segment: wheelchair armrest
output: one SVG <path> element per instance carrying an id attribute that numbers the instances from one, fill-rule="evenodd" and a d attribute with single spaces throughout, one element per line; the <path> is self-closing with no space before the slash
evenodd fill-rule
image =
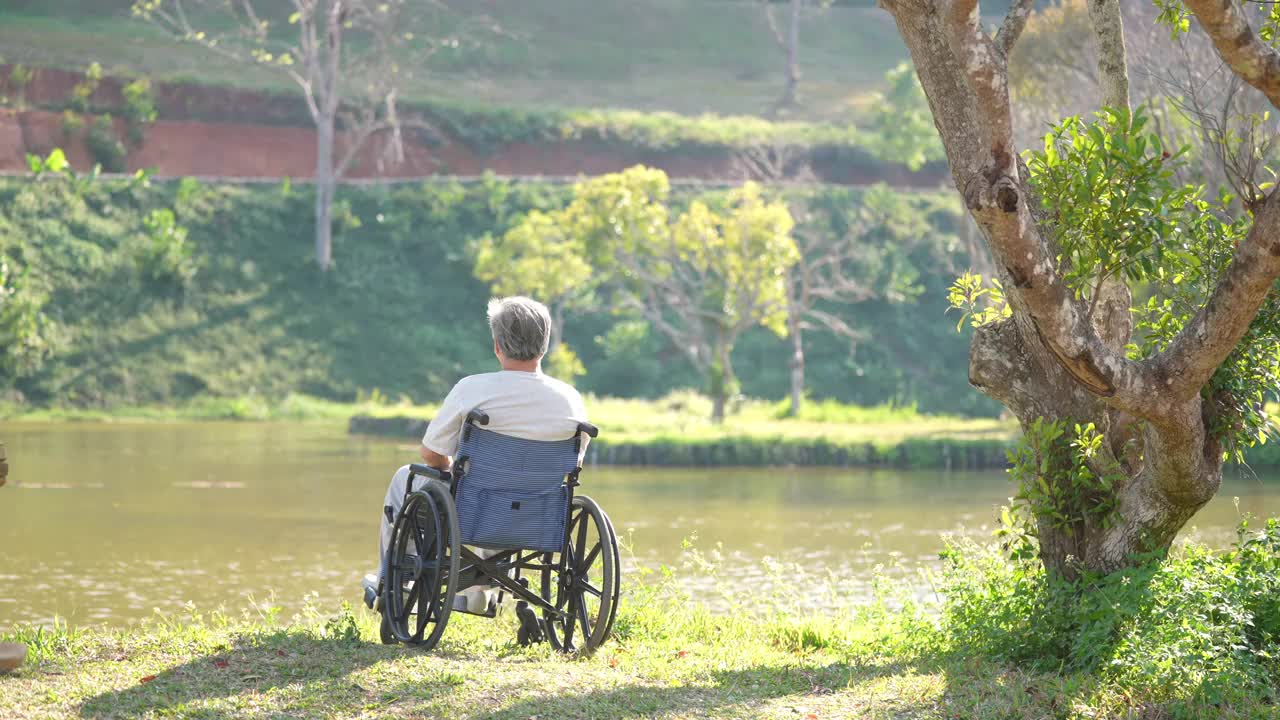
<path id="1" fill-rule="evenodd" d="M 487 413 L 478 409 L 473 409 L 467 414 L 466 421 L 472 423 L 483 425 L 487 425 L 490 419 Z"/>
<path id="2" fill-rule="evenodd" d="M 577 426 L 577 431 L 583 433 L 592 438 L 596 438 L 600 432 L 597 426 L 587 422 L 579 422 Z"/>
<path id="3" fill-rule="evenodd" d="M 422 476 L 429 477 L 444 481 L 451 481 L 451 475 L 448 471 L 444 471 L 424 464 L 410 464 L 410 479 L 414 476 Z"/>

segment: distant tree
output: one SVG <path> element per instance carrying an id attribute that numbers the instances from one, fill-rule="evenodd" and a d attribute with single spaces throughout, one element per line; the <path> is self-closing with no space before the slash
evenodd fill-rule
<path id="1" fill-rule="evenodd" d="M 289 0 L 287 20 L 269 14 L 287 5 L 259 0 L 135 0 L 132 12 L 180 40 L 197 44 L 234 60 L 270 68 L 290 78 L 301 89 L 317 133 L 315 183 L 315 257 L 320 267 L 326 271 L 332 263 L 332 216 L 336 182 L 348 172 L 368 141 L 377 137 L 383 141 L 379 164 L 403 162 L 401 128 L 406 122 L 397 111 L 397 99 L 408 69 L 439 47 L 458 43 L 454 37 L 421 37 L 411 31 L 408 0 Z M 441 1 L 427 0 L 433 8 L 446 8 Z M 338 139 L 339 124 L 346 131 L 341 143 Z"/>
<path id="2" fill-rule="evenodd" d="M 871 152 L 882 161 L 902 164 L 915 171 L 929 162 L 943 160 L 945 156 L 937 135 L 929 105 L 910 64 L 902 63 L 885 73 L 886 89 L 874 95 L 867 127 L 875 133 L 875 139 L 870 145 Z"/>
<path id="3" fill-rule="evenodd" d="M 865 332 L 850 324 L 832 308 L 879 299 L 904 303 L 921 294 L 920 271 L 910 260 L 912 250 L 936 231 L 919 209 L 885 186 L 870 188 L 842 233 L 834 230 L 835 223 L 802 223 L 794 234 L 800 258 L 788 271 L 787 334 L 792 344 L 790 367 L 790 415 L 795 416 L 800 413 L 805 387 L 804 335 L 806 330 L 821 329 L 848 340 L 851 348 L 865 338 Z M 795 217 L 804 219 L 829 210 L 806 203 L 793 208 Z"/>
<path id="4" fill-rule="evenodd" d="M 783 336 L 786 331 L 787 271 L 800 257 L 790 233 L 794 224 L 786 204 L 766 199 L 759 186 L 750 183 L 729 192 L 721 204 L 698 200 L 676 218 L 670 217 L 668 179 L 661 170 L 637 167 L 575 184 L 573 200 L 562 210 L 549 213 L 533 212 L 499 241 L 482 241 L 477 254 L 476 276 L 500 283 L 496 287 L 538 294 L 559 309 L 555 324 L 563 323 L 559 312 L 595 292 L 606 295 L 616 310 L 636 313 L 681 350 L 706 380 L 713 402 L 713 421 L 721 421 L 738 386 L 730 357 L 735 343 L 744 330 L 761 325 Z"/>
<path id="5" fill-rule="evenodd" d="M 547 361 L 549 374 L 568 381 L 586 372 L 570 347 L 563 342 L 564 318 L 566 310 L 585 307 L 597 278 L 578 241 L 568 233 L 557 214 L 534 210 L 499 238 L 488 236 L 476 244 L 474 273 L 477 278 L 488 283 L 493 292 L 504 295 L 525 294 L 547 303 L 552 317 L 551 338 Z"/>
<path id="6" fill-rule="evenodd" d="M 773 8 L 774 0 L 760 0 L 768 28 L 778 48 L 783 54 L 785 65 L 785 85 L 783 93 L 775 105 L 775 110 L 795 107 L 798 103 L 798 91 L 801 75 L 799 60 L 800 42 L 799 28 L 804 6 L 809 5 L 824 8 L 831 6 L 831 0 L 785 0 L 788 6 L 786 28 L 780 27 Z"/>

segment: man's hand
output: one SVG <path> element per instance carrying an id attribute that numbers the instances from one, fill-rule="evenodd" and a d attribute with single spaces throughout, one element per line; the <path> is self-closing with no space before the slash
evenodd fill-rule
<path id="1" fill-rule="evenodd" d="M 424 446 L 420 446 L 420 455 L 426 465 L 444 471 L 449 471 L 452 464 L 452 460 L 450 456 L 442 455 L 435 452 Z"/>

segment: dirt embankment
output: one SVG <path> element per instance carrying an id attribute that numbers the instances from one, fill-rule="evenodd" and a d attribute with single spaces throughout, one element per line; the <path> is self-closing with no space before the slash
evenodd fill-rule
<path id="1" fill-rule="evenodd" d="M 316 155 L 315 138 L 304 103 L 293 95 L 156 82 L 153 90 L 160 120 L 146 126 L 141 144 L 127 146 L 127 169 L 152 168 L 161 176 L 307 179 L 313 176 Z M 440 139 L 409 132 L 404 137 L 404 163 L 383 163 L 378 138 L 366 144 L 347 176 L 351 178 L 408 178 L 442 175 L 475 176 L 487 171 L 504 176 L 567 176 L 604 174 L 640 164 L 662 169 L 674 178 L 734 182 L 752 178 L 751 166 L 731 147 L 704 146 L 657 149 L 595 139 L 516 141 L 480 148 L 455 139 Z M 81 73 L 41 68 L 24 88 L 14 86 L 9 66 L 0 66 L 0 93 L 16 104 L 37 109 L 0 109 L 0 171 L 19 172 L 27 169 L 26 154 L 42 154 L 61 146 L 76 169 L 90 169 L 94 163 L 83 129 L 67 133 L 61 113 L 52 109 L 65 106 L 76 84 L 83 80 Z M 851 150 L 819 147 L 791 162 L 797 176 L 832 184 L 857 185 L 884 182 L 894 186 L 932 188 L 945 182 L 945 168 L 931 166 L 914 173 L 901 166 L 880 163 Z M 88 100 L 93 111 L 107 111 L 124 106 L 123 79 L 106 77 Z M 118 117 L 115 121 L 116 136 L 125 139 L 125 125 Z M 345 138 L 339 135 L 339 154 Z"/>

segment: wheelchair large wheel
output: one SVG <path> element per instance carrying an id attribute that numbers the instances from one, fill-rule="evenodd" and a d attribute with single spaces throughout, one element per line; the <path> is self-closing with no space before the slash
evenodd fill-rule
<path id="1" fill-rule="evenodd" d="M 565 571 L 547 569 L 542 571 L 541 597 L 558 609 L 568 613 L 569 619 L 563 621 L 549 613 L 545 614 L 548 636 L 553 648 L 563 652 L 591 652 L 605 641 L 611 631 L 618 603 L 620 565 L 616 534 L 608 517 L 595 501 L 585 496 L 574 496 L 570 512 L 568 541 L 560 556 L 565 562 Z"/>
<path id="2" fill-rule="evenodd" d="M 445 484 L 429 479 L 423 488 L 410 494 L 394 525 L 386 563 L 386 575 L 383 586 L 384 604 L 383 638 L 389 635 L 398 642 L 432 648 L 437 643 L 447 624 L 459 573 L 459 535 L 457 515 L 452 497 Z"/>

